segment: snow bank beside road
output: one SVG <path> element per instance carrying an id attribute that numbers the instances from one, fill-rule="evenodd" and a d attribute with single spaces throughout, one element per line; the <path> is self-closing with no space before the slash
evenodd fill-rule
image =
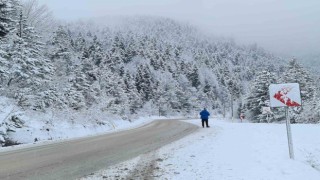
<path id="1" fill-rule="evenodd" d="M 0 150 L 9 150 L 18 147 L 1 147 L 2 146 L 18 143 L 20 147 L 26 144 L 37 143 L 49 143 L 53 141 L 92 136 L 137 127 L 157 119 L 166 117 L 151 116 L 145 117 L 137 117 L 130 120 L 123 120 L 119 117 L 107 114 L 97 110 L 89 110 L 80 112 L 76 111 L 71 112 L 66 110 L 57 110 L 47 111 L 46 113 L 34 111 L 23 111 L 9 99 L 0 96 L 0 146 Z"/>
<path id="2" fill-rule="evenodd" d="M 110 167 L 106 170 L 97 173 L 82 179 L 101 179 L 106 178 L 110 179 L 133 178 L 135 179 L 139 177 L 130 177 L 130 174 L 159 179 L 198 179 L 237 180 L 241 179 L 246 180 L 299 180 L 303 179 L 316 180 L 320 179 L 320 139 L 315 137 L 320 137 L 320 125 L 292 125 L 294 150 L 296 159 L 292 161 L 289 157 L 285 124 L 262 124 L 240 123 L 234 123 L 218 120 L 211 121 L 211 122 L 211 128 L 200 129 L 199 131 L 179 141 L 175 142 L 147 155 L 143 155 L 132 160 Z M 137 173 L 141 169 L 142 163 L 147 163 L 150 162 L 155 162 L 153 173 L 147 175 L 143 172 Z M 187 121 L 193 123 L 200 125 L 199 120 Z"/>
<path id="3" fill-rule="evenodd" d="M 48 123 L 40 119 L 28 119 L 25 123 L 23 128 L 19 128 L 15 129 L 15 132 L 10 132 L 6 135 L 12 140 L 22 144 L 16 146 L 2 147 L 0 145 L 0 151 L 5 151 L 26 146 L 29 146 L 33 144 L 53 143 L 56 141 L 66 140 L 70 140 L 76 138 L 80 138 L 105 134 L 123 130 L 130 129 L 141 126 L 159 118 L 160 117 L 151 116 L 149 117 L 142 117 L 135 119 L 131 122 L 123 120 L 112 120 L 104 119 L 99 123 L 89 122 L 91 121 L 80 123 L 72 123 L 67 121 L 63 121 Z M 27 117 L 22 118 L 26 119 Z"/>

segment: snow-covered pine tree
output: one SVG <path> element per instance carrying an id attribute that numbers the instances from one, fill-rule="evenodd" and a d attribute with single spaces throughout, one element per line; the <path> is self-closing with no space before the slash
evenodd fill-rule
<path id="1" fill-rule="evenodd" d="M 70 89 L 68 91 L 74 93 L 69 93 L 69 95 L 75 95 L 75 97 L 67 98 L 73 101 L 79 102 L 80 106 L 76 107 L 73 103 L 68 103 L 72 105 L 73 109 L 80 109 L 84 107 L 90 107 L 93 105 L 98 103 L 98 96 L 100 96 L 102 88 L 101 83 L 102 76 L 101 75 L 101 71 L 103 68 L 103 66 L 99 67 L 102 61 L 104 61 L 104 54 L 102 51 L 101 45 L 95 34 L 89 39 L 93 39 L 86 49 L 87 43 L 80 33 L 74 42 L 71 35 L 69 35 L 70 41 L 75 43 L 70 43 L 76 52 L 75 52 L 70 49 L 70 53 L 74 55 L 77 54 L 81 56 L 82 55 L 81 59 L 73 59 L 73 61 L 68 61 L 72 63 L 69 65 L 72 70 L 72 73 L 68 73 L 68 84 L 65 85 Z M 72 34 L 70 31 L 68 34 Z M 72 98 L 78 100 L 72 100 Z"/>
<path id="2" fill-rule="evenodd" d="M 128 41 L 128 43 L 125 54 L 124 63 L 128 63 L 131 62 L 134 57 L 137 56 L 138 52 L 137 51 L 136 44 L 136 40 L 134 38 L 134 34 L 131 33 L 133 32 L 129 32 L 128 35 L 127 43 Z"/>
<path id="3" fill-rule="evenodd" d="M 0 38 L 1 38 L 0 40 L 4 37 L 9 33 L 11 29 L 10 30 L 9 24 L 13 22 L 12 21 L 8 16 L 8 12 L 10 9 L 9 4 L 7 0 L 1 0 L 0 3 Z"/>
<path id="4" fill-rule="evenodd" d="M 95 66 L 101 66 L 99 65 L 103 62 L 101 61 L 105 61 L 105 55 L 103 51 L 102 46 L 98 39 L 96 35 L 93 37 L 93 41 L 91 45 L 89 46 L 88 51 L 89 56 L 88 58 L 93 62 Z"/>
<path id="5" fill-rule="evenodd" d="M 12 33 L 16 30 L 17 26 L 18 15 L 20 11 L 20 4 L 18 0 L 0 0 L 0 40 L 11 32 Z"/>
<path id="6" fill-rule="evenodd" d="M 150 64 L 154 69 L 155 70 L 159 70 L 160 68 L 160 66 L 162 59 L 160 59 L 161 57 L 159 54 L 161 53 L 159 52 L 155 49 L 152 49 L 154 50 L 150 50 L 152 51 L 148 53 L 151 53 L 149 57 L 150 57 Z"/>
<path id="7" fill-rule="evenodd" d="M 71 59 L 72 46 L 71 43 L 71 38 L 68 33 L 66 29 L 62 26 L 59 26 L 57 30 L 54 32 L 52 37 L 49 42 L 50 47 L 49 50 L 48 54 L 53 61 L 55 61 L 59 59 L 63 59 L 65 61 L 60 63 L 65 64 L 67 65 L 68 62 L 65 62 Z"/>
<path id="8" fill-rule="evenodd" d="M 11 48 L 13 39 L 17 38 L 16 37 L 15 32 L 16 32 L 18 16 L 18 5 L 16 0 L 0 0 L 0 81 L 0 87 L 4 87 L 7 85 L 9 77 L 9 72 L 8 72 L 10 65 L 11 67 L 9 59 L 10 58 L 9 49 Z"/>
<path id="9" fill-rule="evenodd" d="M 136 87 L 138 91 L 142 96 L 143 101 L 146 102 L 152 99 L 154 94 L 153 90 L 155 90 L 154 86 L 154 82 L 155 83 L 151 73 L 150 68 L 151 67 L 147 66 L 140 65 L 138 68 L 135 80 L 136 84 Z"/>
<path id="10" fill-rule="evenodd" d="M 189 99 L 191 93 L 185 91 L 179 86 L 178 85 L 175 89 L 175 93 L 177 98 L 177 108 L 178 112 L 182 112 L 188 114 L 192 111 L 192 107 L 193 107 L 190 97 Z"/>
<path id="11" fill-rule="evenodd" d="M 314 110 L 317 103 L 316 94 L 317 93 L 315 84 L 309 72 L 298 63 L 296 59 L 292 59 L 289 63 L 284 74 L 281 79 L 282 84 L 283 83 L 297 83 L 300 85 L 300 89 L 302 102 L 302 107 L 300 107 L 290 108 L 290 117 L 292 122 L 295 123 L 295 122 L 304 123 L 311 121 L 311 117 L 312 119 L 315 114 L 317 114 Z"/>
<path id="12" fill-rule="evenodd" d="M 320 123 L 320 98 L 318 97 L 317 97 L 314 102 L 313 107 L 314 108 L 309 110 L 312 112 L 312 116 L 308 118 L 308 121 L 306 122 L 311 123 Z"/>
<path id="13" fill-rule="evenodd" d="M 270 84 L 275 83 L 276 83 L 276 79 L 274 73 L 272 73 L 268 71 L 262 71 L 258 73 L 256 78 L 252 84 L 250 89 L 251 89 L 246 100 L 245 105 L 244 105 L 247 111 L 246 113 L 248 118 L 252 120 L 254 122 L 267 122 L 267 118 L 266 115 L 262 114 L 262 107 L 267 106 L 268 106 L 267 102 L 269 99 L 269 88 Z"/>
<path id="14" fill-rule="evenodd" d="M 128 97 L 124 90 L 125 88 L 125 84 L 122 78 L 117 74 L 112 73 L 111 71 L 108 71 L 104 73 L 104 78 L 103 78 L 106 95 L 107 107 L 106 107 L 109 112 L 120 115 L 123 117 L 127 116 L 130 112 L 128 103 L 129 103 Z"/>
<path id="15" fill-rule="evenodd" d="M 41 42 L 41 37 L 37 31 L 27 23 L 27 17 L 21 12 L 19 19 L 19 25 L 21 28 L 21 32 L 19 29 L 19 37 L 23 39 L 26 44 L 25 45 L 28 50 L 30 54 L 30 57 L 35 58 L 39 58 L 37 57 L 43 56 L 45 43 Z"/>
<path id="16" fill-rule="evenodd" d="M 162 86 L 162 90 L 161 91 L 162 93 L 160 99 L 162 103 L 161 108 L 167 112 L 162 112 L 163 115 L 166 115 L 171 114 L 177 112 L 178 109 L 179 111 L 179 102 L 175 89 L 176 91 L 175 83 L 171 82 L 168 82 Z"/>
<path id="17" fill-rule="evenodd" d="M 197 87 L 201 84 L 199 76 L 199 71 L 198 67 L 194 65 L 191 69 L 190 73 L 189 71 L 187 75 L 187 76 L 189 80 L 191 85 L 196 88 L 199 88 Z"/>
<path id="18" fill-rule="evenodd" d="M 125 57 L 125 47 L 121 36 L 120 35 L 116 35 L 113 41 L 112 47 L 109 53 L 109 58 L 107 61 L 108 65 L 113 72 L 117 72 L 123 64 L 126 58 Z"/>
<path id="19" fill-rule="evenodd" d="M 124 77 L 124 81 L 125 87 L 124 89 L 126 94 L 127 94 L 129 107 L 130 113 L 133 114 L 137 112 L 137 110 L 141 108 L 142 106 L 142 102 L 138 92 L 135 86 L 134 78 L 129 74 L 131 73 L 126 72 Z"/>
<path id="20" fill-rule="evenodd" d="M 212 109 L 214 109 L 218 108 L 217 105 L 217 97 L 218 93 L 215 86 L 212 84 L 208 82 L 210 81 L 206 80 L 205 79 L 205 84 L 203 88 L 203 93 L 206 95 L 208 102 L 206 103 L 210 104 Z"/>
<path id="21" fill-rule="evenodd" d="M 303 101 L 307 101 L 306 102 L 314 97 L 314 94 L 316 90 L 315 87 L 314 82 L 310 74 L 303 66 L 298 63 L 296 59 L 291 59 L 293 60 L 289 61 L 289 65 L 286 68 L 286 70 L 284 74 L 281 79 L 281 82 L 286 83 L 299 83 L 300 87 L 301 95 Z"/>
<path id="22" fill-rule="evenodd" d="M 72 34 L 69 29 L 60 25 L 52 35 L 51 39 L 48 41 L 46 50 L 47 50 L 46 56 L 50 58 L 55 72 L 53 79 L 50 84 L 53 91 L 58 91 L 54 93 L 59 95 L 55 101 L 56 102 L 55 106 L 60 106 L 56 108 L 70 107 L 74 109 L 79 109 L 84 108 L 86 104 L 85 97 L 79 89 L 77 78 L 81 79 L 82 75 L 79 75 L 79 69 L 83 69 L 82 68 L 80 61 L 74 51 L 74 44 L 71 35 Z"/>
<path id="23" fill-rule="evenodd" d="M 87 43 L 85 39 L 82 34 L 83 33 L 79 33 L 74 42 L 74 48 L 76 52 L 81 52 L 83 53 L 87 46 Z M 85 56 L 87 55 L 83 55 L 86 57 L 83 58 L 89 58 Z"/>
<path id="24" fill-rule="evenodd" d="M 8 79 L 7 84 L 9 92 L 12 96 L 19 99 L 20 105 L 30 105 L 34 108 L 38 102 L 42 100 L 41 96 L 42 92 L 46 91 L 48 87 L 48 83 L 52 75 L 52 66 L 50 62 L 43 56 L 44 43 L 42 43 L 40 37 L 36 31 L 31 27 L 27 24 L 23 14 L 20 14 L 19 21 L 19 31 L 18 35 L 21 37 L 15 37 L 12 46 L 8 50 L 10 53 L 9 59 L 10 63 L 10 66 L 8 66 Z"/>

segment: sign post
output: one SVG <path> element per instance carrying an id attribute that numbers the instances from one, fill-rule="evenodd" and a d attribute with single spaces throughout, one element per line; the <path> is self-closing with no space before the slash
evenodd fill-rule
<path id="1" fill-rule="evenodd" d="M 231 92 L 231 113 L 232 121 L 233 123 L 233 117 L 234 119 L 233 114 L 233 94 Z"/>
<path id="2" fill-rule="evenodd" d="M 291 159 L 294 159 L 294 153 L 293 149 L 292 136 L 290 123 L 289 114 L 288 107 L 286 107 L 286 121 L 287 135 L 288 141 L 289 155 Z"/>
<path id="3" fill-rule="evenodd" d="M 288 140 L 289 154 L 291 159 L 294 159 L 294 153 L 293 149 L 292 136 L 290 122 L 288 107 L 294 107 L 301 106 L 302 103 L 301 98 L 300 92 L 300 88 L 298 83 L 288 83 L 286 84 L 272 84 L 269 86 L 270 104 L 271 107 L 285 107 L 286 109 L 286 118 L 287 136 Z"/>

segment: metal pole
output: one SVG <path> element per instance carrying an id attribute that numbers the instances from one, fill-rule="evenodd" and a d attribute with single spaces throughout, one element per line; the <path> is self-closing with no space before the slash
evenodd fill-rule
<path id="1" fill-rule="evenodd" d="M 223 118 L 225 118 L 225 112 L 226 114 L 225 110 L 226 111 L 225 107 L 226 109 L 225 104 L 223 101 Z"/>
<path id="2" fill-rule="evenodd" d="M 289 114 L 288 107 L 286 107 L 286 119 L 287 135 L 288 140 L 289 154 L 291 159 L 294 159 L 293 145 L 292 140 L 292 136 L 290 123 Z"/>
<path id="3" fill-rule="evenodd" d="M 232 123 L 233 121 L 233 94 L 231 94 L 231 111 Z"/>

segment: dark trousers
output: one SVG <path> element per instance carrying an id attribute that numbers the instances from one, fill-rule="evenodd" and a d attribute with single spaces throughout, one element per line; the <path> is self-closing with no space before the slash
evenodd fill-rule
<path id="1" fill-rule="evenodd" d="M 205 126 L 204 122 L 205 124 L 206 122 L 206 127 L 208 127 L 209 127 L 208 123 L 208 119 L 202 119 L 202 127 L 205 127 L 204 124 Z"/>

